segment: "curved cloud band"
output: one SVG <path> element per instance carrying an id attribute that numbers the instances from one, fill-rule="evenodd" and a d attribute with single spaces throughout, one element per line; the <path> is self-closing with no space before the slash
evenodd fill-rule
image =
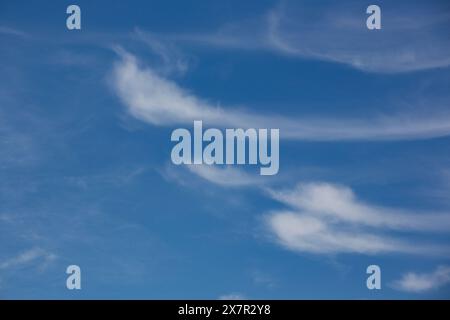
<path id="1" fill-rule="evenodd" d="M 182 88 L 174 82 L 159 75 L 156 71 L 149 67 L 144 67 L 139 64 L 137 58 L 126 52 L 121 52 L 121 59 L 115 63 L 112 81 L 113 87 L 130 114 L 136 118 L 154 125 L 165 126 L 180 124 L 191 124 L 195 120 L 201 120 L 210 126 L 241 128 L 280 128 L 280 138 L 288 139 L 314 141 L 388 140 L 422 139 L 446 136 L 450 135 L 450 116 L 442 115 L 426 118 L 415 116 L 393 116 L 381 118 L 361 119 L 341 119 L 305 117 L 293 118 L 269 114 L 263 115 L 239 109 L 218 107 Z"/>
<path id="2" fill-rule="evenodd" d="M 443 213 L 438 214 L 426 212 L 408 214 L 401 210 L 369 205 L 357 200 L 352 190 L 346 187 L 327 183 L 307 183 L 300 184 L 293 190 L 276 191 L 268 190 L 273 198 L 290 207 L 290 210 L 280 210 L 273 212 L 266 216 L 266 221 L 270 231 L 275 235 L 277 241 L 287 248 L 295 251 L 325 254 L 332 253 L 362 253 L 366 254 L 389 253 L 396 253 L 430 255 L 448 255 L 450 251 L 446 246 L 434 245 L 407 242 L 397 234 L 390 235 L 393 231 L 402 232 L 440 232 L 445 233 L 450 230 L 450 215 Z"/>

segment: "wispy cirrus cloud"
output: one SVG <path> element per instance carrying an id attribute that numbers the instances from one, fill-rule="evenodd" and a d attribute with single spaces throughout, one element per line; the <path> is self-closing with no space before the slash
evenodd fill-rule
<path id="1" fill-rule="evenodd" d="M 40 266 L 44 266 L 49 263 L 55 260 L 56 256 L 55 254 L 40 248 L 32 248 L 21 253 L 15 256 L 0 262 L 0 270 L 3 270 L 15 268 L 22 267 L 22 266 L 34 263 L 34 264 L 38 263 Z"/>
<path id="2" fill-rule="evenodd" d="M 269 42 L 274 49 L 287 54 L 296 56 L 346 64 L 360 70 L 379 73 L 387 73 L 408 72 L 450 66 L 450 47 L 445 30 L 450 30 L 450 13 L 437 10 L 421 10 L 409 3 L 384 6 L 380 3 L 382 10 L 382 29 L 377 31 L 369 31 L 365 25 L 365 8 L 360 2 L 354 1 L 345 5 L 334 3 L 330 6 L 311 9 L 301 4 L 305 2 L 289 2 L 270 12 L 267 19 L 267 33 Z"/>
<path id="3" fill-rule="evenodd" d="M 13 36 L 20 37 L 24 38 L 28 36 L 28 34 L 24 32 L 17 29 L 5 26 L 0 26 L 0 34 Z"/>
<path id="4" fill-rule="evenodd" d="M 31 119 L 28 117 L 24 116 L 19 119 L 12 117 L 9 111 L 0 107 L 0 152 L 2 156 L 0 159 L 0 170 L 7 169 L 14 166 L 21 166 L 30 164 L 36 162 L 39 158 L 40 154 L 39 145 L 36 138 L 37 133 L 39 128 L 35 128 L 40 119 Z M 18 129 L 21 124 L 26 123 L 28 129 Z M 33 128 L 33 134 L 29 133 L 29 128 Z M 6 99 L 0 98 L 3 103 Z"/>
<path id="5" fill-rule="evenodd" d="M 177 46 L 169 42 L 168 42 L 154 34 L 145 32 L 138 28 L 136 28 L 133 32 L 132 37 L 139 41 L 144 43 L 150 50 L 150 51 L 160 59 L 161 63 L 160 62 L 161 71 L 168 73 L 180 73 L 182 74 L 188 71 L 189 65 L 189 59 L 185 55 L 181 53 Z"/>
<path id="6" fill-rule="evenodd" d="M 197 165 L 193 164 L 187 166 L 188 170 L 198 176 L 214 184 L 226 187 L 245 187 L 257 185 L 263 185 L 265 181 L 263 176 L 255 175 L 251 175 L 242 170 L 235 168 L 230 167 L 232 166 L 226 166 L 220 169 L 215 166 L 207 165 Z"/>
<path id="7" fill-rule="evenodd" d="M 366 28 L 366 6 L 358 1 L 339 3 L 329 1 L 319 6 L 312 6 L 306 1 L 283 1 L 281 4 L 270 10 L 265 15 L 244 21 L 235 21 L 221 27 L 213 33 L 177 35 L 170 38 L 175 41 L 191 43 L 207 47 L 227 48 L 237 50 L 264 50 L 284 55 L 306 59 L 312 59 L 344 64 L 356 69 L 377 73 L 397 73 L 448 67 L 450 63 L 450 46 L 447 35 L 450 27 L 450 15 L 448 8 L 436 6 L 423 6 L 422 2 L 400 1 L 393 3 L 379 3 L 382 10 L 382 30 L 370 31 Z"/>
<path id="8" fill-rule="evenodd" d="M 419 273 L 409 272 L 405 274 L 399 279 L 392 283 L 393 288 L 403 291 L 415 293 L 420 293 L 436 289 L 450 284 L 450 266 L 438 266 L 435 270 L 429 273 Z"/>
<path id="9" fill-rule="evenodd" d="M 409 114 L 391 115 L 378 118 L 342 119 L 309 116 L 287 117 L 280 115 L 267 114 L 263 115 L 252 111 L 229 107 L 221 107 L 199 97 L 181 87 L 173 81 L 160 75 L 151 67 L 140 64 L 135 56 L 122 50 L 118 52 L 121 57 L 114 65 L 111 82 L 114 90 L 128 111 L 133 117 L 157 126 L 168 126 L 180 124 L 191 124 L 195 120 L 203 120 L 206 125 L 222 127 L 261 128 L 280 128 L 280 138 L 299 140 L 316 141 L 388 140 L 399 140 L 422 139 L 441 137 L 450 135 L 450 115 L 445 112 L 425 117 L 419 115 Z"/>
<path id="10" fill-rule="evenodd" d="M 370 255 L 395 253 L 440 256 L 450 254 L 450 248 L 440 244 L 426 241 L 412 243 L 402 236 L 406 233 L 424 236 L 432 234 L 444 234 L 450 231 L 450 213 L 429 211 L 414 211 L 371 204 L 358 199 L 353 190 L 346 186 L 322 182 L 299 183 L 296 187 L 288 189 L 276 189 L 267 181 L 257 179 L 250 176 L 244 171 L 230 167 L 225 169 L 206 165 L 189 166 L 190 172 L 207 181 L 221 187 L 242 187 L 259 189 L 263 194 L 287 207 L 264 214 L 263 220 L 269 234 L 278 244 L 292 251 L 319 254 L 357 253 Z"/>
<path id="11" fill-rule="evenodd" d="M 421 248 L 393 238 L 355 230 L 346 230 L 332 224 L 327 223 L 326 220 L 317 218 L 310 214 L 300 214 L 294 211 L 278 211 L 266 217 L 266 222 L 269 227 L 270 232 L 275 236 L 277 242 L 284 247 L 292 251 L 319 254 L 355 253 L 364 254 L 397 253 L 417 254 L 420 253 L 430 252 L 428 247 Z M 436 248 L 432 251 L 436 254 Z"/>
<path id="12" fill-rule="evenodd" d="M 351 224 L 390 229 L 394 230 L 437 231 L 450 231 L 450 214 L 429 212 L 412 212 L 405 210 L 371 205 L 359 200 L 351 189 L 345 186 L 336 185 L 325 183 L 309 183 L 297 185 L 293 190 L 274 191 L 269 191 L 273 198 L 298 210 L 308 212 L 313 212 L 318 216 L 322 216 L 328 219 L 341 221 Z"/>
<path id="13" fill-rule="evenodd" d="M 392 231 L 429 232 L 448 232 L 450 228 L 450 214 L 419 213 L 407 214 L 402 210 L 381 207 L 364 204 L 356 199 L 350 188 L 326 183 L 309 183 L 299 185 L 294 190 L 275 191 L 269 190 L 269 194 L 290 208 L 273 211 L 265 217 L 266 224 L 278 243 L 290 250 L 320 254 L 351 253 L 375 254 L 382 253 L 395 253 L 440 255 L 449 253 L 450 249 L 437 244 L 424 244 L 408 242 Z"/>

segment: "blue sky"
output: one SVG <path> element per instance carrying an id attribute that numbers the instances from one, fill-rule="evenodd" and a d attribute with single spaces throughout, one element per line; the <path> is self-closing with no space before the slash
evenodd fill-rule
<path id="1" fill-rule="evenodd" d="M 450 5 L 444 1 L 378 1 L 382 14 L 382 30 L 369 31 L 365 26 L 367 1 L 194 1 L 96 1 L 77 1 L 82 13 L 82 29 L 69 31 L 66 27 L 68 1 L 1 1 L 0 10 L 0 298 L 34 298 L 217 299 L 222 297 L 256 299 L 392 299 L 450 298 L 450 72 Z M 193 120 L 203 120 L 205 126 L 280 128 L 280 172 L 273 176 L 260 176 L 255 166 L 176 166 L 171 163 L 171 132 L 178 127 L 192 128 Z M 82 290 L 66 290 L 66 266 L 78 264 L 82 271 Z M 382 290 L 366 289 L 366 267 L 372 264 L 381 266 Z"/>

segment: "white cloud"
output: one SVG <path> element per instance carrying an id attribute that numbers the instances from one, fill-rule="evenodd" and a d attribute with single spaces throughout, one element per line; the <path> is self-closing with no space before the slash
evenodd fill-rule
<path id="1" fill-rule="evenodd" d="M 212 183 L 225 187 L 239 187 L 243 186 L 261 188 L 267 195 L 289 207 L 289 209 L 276 210 L 266 215 L 264 220 L 271 234 L 275 236 L 277 242 L 290 250 L 320 254 L 349 253 L 374 254 L 383 253 L 396 253 L 430 255 L 441 255 L 450 253 L 450 248 L 435 244 L 413 243 L 399 237 L 399 232 L 412 232 L 416 233 L 437 232 L 450 232 L 450 213 L 420 212 L 412 212 L 402 209 L 372 205 L 359 200 L 351 189 L 345 186 L 326 183 L 306 183 L 298 184 L 294 189 L 276 190 L 270 188 L 258 177 L 249 176 L 243 171 L 230 167 L 223 169 L 205 165 L 187 166 L 191 172 Z"/>
<path id="2" fill-rule="evenodd" d="M 450 66 L 450 48 L 446 31 L 449 27 L 449 13 L 436 10 L 434 5 L 412 4 L 406 2 L 389 6 L 389 10 L 382 6 L 382 30 L 370 31 L 365 26 L 366 18 L 365 7 L 358 1 L 339 3 L 331 1 L 319 6 L 312 6 L 304 1 L 284 1 L 282 4 L 271 10 L 264 16 L 244 21 L 236 21 L 221 27 L 218 31 L 207 34 L 181 35 L 171 37 L 176 40 L 194 43 L 204 46 L 248 50 L 265 50 L 280 54 L 307 59 L 314 59 L 344 64 L 363 71 L 379 73 L 389 73 L 408 72 Z"/>
<path id="3" fill-rule="evenodd" d="M 292 210 L 278 210 L 266 215 L 266 222 L 269 229 L 279 243 L 289 249 L 297 251 L 325 254 L 332 253 L 362 253 L 366 254 L 389 253 L 426 254 L 437 255 L 448 254 L 449 249 L 442 246 L 408 242 L 397 236 L 393 236 L 386 233 L 394 231 L 439 231 L 448 232 L 450 227 L 448 214 L 407 214 L 399 210 L 368 205 L 356 200 L 354 194 L 349 188 L 323 183 L 311 183 L 300 185 L 293 190 L 277 191 L 269 190 L 269 194 L 275 199 L 289 206 Z"/>
<path id="4" fill-rule="evenodd" d="M 290 55 L 342 63 L 364 71 L 385 73 L 406 72 L 441 67 L 446 67 L 450 65 L 450 46 L 446 38 L 446 34 L 443 30 L 449 27 L 448 13 L 435 12 L 424 10 L 411 10 L 412 5 L 398 6 L 382 11 L 382 29 L 378 31 L 368 31 L 365 25 L 366 16 L 362 10 L 360 3 L 355 2 L 345 5 L 332 3 L 319 9 L 301 5 L 291 2 L 272 11 L 268 16 L 268 43 L 273 49 Z"/>
<path id="5" fill-rule="evenodd" d="M 302 140 L 325 141 L 352 140 L 389 140 L 420 139 L 446 136 L 450 134 L 450 116 L 443 114 L 426 117 L 410 115 L 393 116 L 381 118 L 358 119 L 306 118 L 292 118 L 268 114 L 262 115 L 257 113 L 235 108 L 227 108 L 216 106 L 204 99 L 199 98 L 192 93 L 182 88 L 172 81 L 163 77 L 151 68 L 141 66 L 133 55 L 122 51 L 120 60 L 115 63 L 112 75 L 112 84 L 117 94 L 126 107 L 129 113 L 136 118 L 154 125 L 165 126 L 183 124 L 192 124 L 194 120 L 201 120 L 209 126 L 240 128 L 280 128 L 280 138 Z"/>
<path id="6" fill-rule="evenodd" d="M 147 45 L 151 52 L 155 54 L 159 58 L 161 62 L 159 65 L 161 70 L 165 73 L 172 73 L 174 72 L 182 74 L 188 70 L 189 64 L 189 59 L 184 56 L 178 49 L 176 46 L 164 40 L 153 34 L 144 32 L 138 28 L 136 28 L 133 36 L 137 38 L 140 41 Z"/>
<path id="7" fill-rule="evenodd" d="M 417 293 L 423 292 L 439 288 L 449 284 L 450 282 L 450 266 L 439 266 L 433 272 L 429 273 L 418 273 L 410 272 L 405 274 L 398 280 L 394 281 L 393 286 L 395 288 L 402 291 Z"/>
<path id="8" fill-rule="evenodd" d="M 354 224 L 376 227 L 381 227 L 400 230 L 437 231 L 450 231 L 450 214 L 425 212 L 420 213 L 408 212 L 404 210 L 371 205 L 358 200 L 352 190 L 348 187 L 326 183 L 309 183 L 305 184 L 299 184 L 293 190 L 275 191 L 269 191 L 273 198 L 301 211 L 310 212 L 331 220 L 334 219 Z"/>
<path id="9" fill-rule="evenodd" d="M 228 118 L 225 112 L 218 108 L 213 108 L 203 101 L 186 91 L 182 89 L 176 84 L 159 76 L 155 71 L 150 68 L 141 68 L 138 63 L 135 57 L 127 53 L 122 53 L 122 60 L 116 63 L 113 75 L 113 83 L 119 96 L 127 107 L 129 112 L 135 117 L 155 125 L 160 125 L 177 124 L 191 122 L 197 119 L 201 119 L 216 124 L 222 118 L 226 122 Z"/>
<path id="10" fill-rule="evenodd" d="M 5 26 L 0 26 L 0 34 L 10 35 L 13 36 L 22 37 L 26 37 L 29 36 L 25 33 L 19 30 Z"/>
<path id="11" fill-rule="evenodd" d="M 309 213 L 285 212 L 282 211 L 273 213 L 266 218 L 271 231 L 275 234 L 279 243 L 287 248 L 295 251 L 315 253 L 319 254 L 340 253 L 362 253 L 366 254 L 389 253 L 420 253 L 424 251 L 424 248 L 387 237 L 379 236 L 366 232 L 355 230 L 344 231 L 334 225 L 326 223 L 324 220 L 313 217 Z"/>
<path id="12" fill-rule="evenodd" d="M 221 186 L 228 187 L 241 187 L 246 186 L 259 185 L 264 183 L 264 176 L 254 175 L 248 175 L 245 171 L 227 166 L 221 169 L 216 166 L 208 165 L 188 165 L 187 167 L 189 171 L 210 182 Z"/>
<path id="13" fill-rule="evenodd" d="M 34 248 L 23 252 L 16 256 L 0 262 L 0 270 L 4 270 L 23 266 L 40 260 L 40 266 L 45 265 L 49 263 L 55 259 L 56 255 L 50 252 L 44 250 L 40 248 Z"/>

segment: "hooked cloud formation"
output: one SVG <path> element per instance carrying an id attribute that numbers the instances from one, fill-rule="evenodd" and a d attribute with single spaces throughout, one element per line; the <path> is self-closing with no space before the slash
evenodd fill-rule
<path id="1" fill-rule="evenodd" d="M 174 41 L 193 43 L 207 47 L 228 48 L 238 50 L 264 50 L 284 55 L 306 59 L 313 59 L 343 64 L 366 72 L 381 73 L 398 73 L 448 67 L 450 63 L 450 44 L 448 40 L 448 31 L 450 27 L 450 17 L 447 12 L 439 10 L 439 6 L 424 6 L 420 3 L 413 6 L 408 2 L 398 2 L 382 5 L 382 29 L 374 32 L 367 29 L 365 23 L 368 16 L 365 11 L 367 6 L 358 1 L 342 3 L 328 0 L 327 5 L 313 6 L 304 5 L 308 1 L 285 1 L 261 17 L 230 23 L 221 27 L 216 32 L 208 34 L 193 34 L 179 35 L 172 37 Z"/>
<path id="2" fill-rule="evenodd" d="M 207 165 L 190 165 L 187 170 L 208 182 L 223 187 L 253 187 L 259 189 L 265 195 L 287 207 L 272 211 L 264 215 L 264 222 L 270 234 L 278 244 L 292 251 L 319 254 L 338 254 L 342 253 L 375 254 L 400 253 L 407 254 L 441 256 L 450 254 L 450 249 L 437 243 L 410 243 L 400 235 L 406 232 L 425 235 L 436 234 L 444 234 L 450 232 L 450 213 L 439 213 L 428 211 L 415 211 L 369 204 L 358 199 L 352 189 L 345 186 L 322 182 L 299 183 L 295 188 L 278 190 L 270 186 L 268 181 L 250 175 L 245 171 L 229 167 L 219 167 Z"/>
<path id="3" fill-rule="evenodd" d="M 432 138 L 450 135 L 450 117 L 446 114 L 424 117 L 413 115 L 395 115 L 378 118 L 356 119 L 347 119 L 319 118 L 312 116 L 295 118 L 269 114 L 264 115 L 254 112 L 234 108 L 217 106 L 180 87 L 177 83 L 160 75 L 157 71 L 148 66 L 142 66 L 133 54 L 120 50 L 121 59 L 115 63 L 112 75 L 112 86 L 128 111 L 133 117 L 157 126 L 169 126 L 183 124 L 191 124 L 195 120 L 202 120 L 206 125 L 211 126 L 241 128 L 280 128 L 280 138 L 297 140 L 316 141 L 389 140 L 403 140 Z"/>
<path id="4" fill-rule="evenodd" d="M 388 233 L 394 231 L 427 232 L 448 232 L 450 228 L 450 214 L 418 213 L 408 214 L 401 210 L 368 205 L 357 200 L 351 189 L 342 186 L 325 183 L 308 183 L 298 185 L 294 190 L 276 191 L 269 190 L 269 194 L 275 199 L 286 205 L 290 209 L 274 211 L 266 216 L 266 223 L 278 242 L 287 248 L 296 251 L 324 254 L 337 253 L 362 253 L 366 254 L 389 253 L 426 254 L 437 255 L 448 254 L 449 249 L 438 245 L 414 244 L 403 240 L 397 236 L 392 236 Z"/>

